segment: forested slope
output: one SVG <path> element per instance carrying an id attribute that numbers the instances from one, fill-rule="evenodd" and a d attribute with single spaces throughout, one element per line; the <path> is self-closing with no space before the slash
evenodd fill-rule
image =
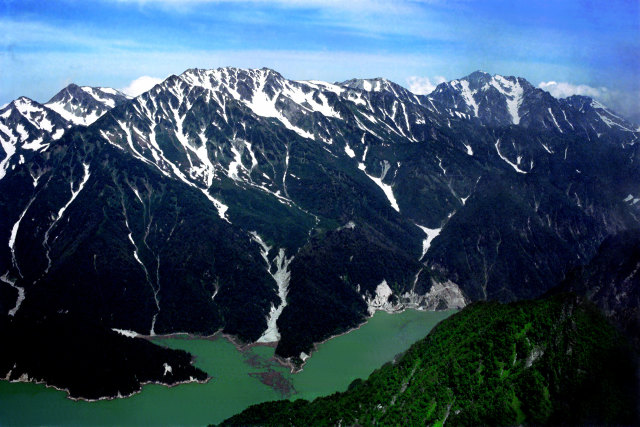
<path id="1" fill-rule="evenodd" d="M 414 345 L 394 363 L 389 363 L 377 370 L 365 381 L 355 381 L 345 393 L 338 393 L 310 402 L 302 400 L 273 402 L 256 405 L 226 421 L 224 425 L 355 425 L 396 425 L 441 424 L 446 421 L 447 425 L 579 424 L 587 423 L 629 424 L 634 422 L 634 410 L 637 394 L 633 356 L 628 343 L 592 304 L 572 294 L 563 294 L 543 299 L 506 304 L 480 302 L 472 304 L 459 313 L 444 321 L 425 338 Z"/>

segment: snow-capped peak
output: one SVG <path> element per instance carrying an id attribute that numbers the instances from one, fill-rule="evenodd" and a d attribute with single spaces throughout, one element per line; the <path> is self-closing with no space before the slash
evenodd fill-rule
<path id="1" fill-rule="evenodd" d="M 20 135 L 17 140 L 23 143 L 38 137 L 41 142 L 44 138 L 43 134 L 50 135 L 55 139 L 61 137 L 67 127 L 61 117 L 41 104 L 23 96 L 13 101 L 0 111 L 0 123 L 8 128 L 19 131 Z M 4 134 L 8 133 L 6 128 Z"/>
<path id="2" fill-rule="evenodd" d="M 40 151 L 48 149 L 51 140 L 59 139 L 64 133 L 68 125 L 57 113 L 26 97 L 20 97 L 0 109 L 0 144 L 1 148 L 0 152 L 5 156 L 0 159 L 0 179 L 2 179 L 11 164 L 15 167 L 15 162 L 24 162 L 23 152 L 28 151 Z"/>
<path id="3" fill-rule="evenodd" d="M 485 122 L 501 124 L 501 125 L 512 124 L 519 125 L 522 117 L 521 107 L 527 94 L 534 90 L 533 86 L 524 79 L 511 76 L 507 77 L 496 74 L 492 75 L 482 71 L 476 71 L 465 77 L 440 84 L 428 97 L 433 101 L 437 101 L 442 104 L 448 109 L 455 110 L 468 114 L 473 117 L 478 117 Z"/>
<path id="4" fill-rule="evenodd" d="M 70 84 L 51 99 L 45 105 L 58 113 L 66 120 L 74 124 L 81 125 L 88 125 L 94 122 L 105 113 L 116 106 L 127 101 L 129 97 L 115 89 L 109 88 L 83 86 L 81 87 L 74 84 Z"/>
<path id="5" fill-rule="evenodd" d="M 286 80 L 281 74 L 268 68 L 256 69 L 242 69 L 227 67 L 210 70 L 190 69 L 177 77 L 191 86 L 199 86 L 212 92 L 212 100 L 220 104 L 223 110 L 228 99 L 233 99 L 241 102 L 247 106 L 258 116 L 268 118 L 276 118 L 291 130 L 306 138 L 315 139 L 313 135 L 294 124 L 287 110 L 296 104 L 303 115 L 310 115 L 317 112 L 328 118 L 341 118 L 339 112 L 334 109 L 330 100 L 330 92 L 339 93 L 334 86 L 327 83 Z"/>
<path id="6" fill-rule="evenodd" d="M 629 122 L 598 101 L 590 97 L 581 95 L 574 95 L 558 100 L 563 104 L 571 108 L 584 118 L 588 120 L 597 127 L 601 126 L 596 133 L 602 133 L 603 129 L 609 129 L 619 131 L 636 133 L 640 131 L 640 127 Z"/>
<path id="7" fill-rule="evenodd" d="M 378 77 L 379 78 L 361 79 L 351 79 L 343 82 L 339 85 L 355 89 L 363 90 L 367 92 L 379 92 L 387 90 L 391 87 L 393 83 L 386 79 Z"/>
<path id="8" fill-rule="evenodd" d="M 407 89 L 400 85 L 385 78 L 377 77 L 379 78 L 361 79 L 352 79 L 339 83 L 335 83 L 338 85 L 345 88 L 360 90 L 366 92 L 370 92 L 374 93 L 379 92 L 387 92 L 392 94 L 397 97 L 412 98 L 416 96 Z"/>

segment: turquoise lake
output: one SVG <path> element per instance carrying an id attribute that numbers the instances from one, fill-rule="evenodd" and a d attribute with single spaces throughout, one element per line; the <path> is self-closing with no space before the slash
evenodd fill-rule
<path id="1" fill-rule="evenodd" d="M 265 401 L 285 398 L 296 399 L 312 399 L 338 391 L 344 391 L 354 379 L 367 377 L 375 369 L 405 350 L 413 343 L 422 338 L 438 323 L 456 311 L 435 312 L 408 310 L 397 314 L 378 312 L 360 328 L 320 344 L 301 372 L 294 374 L 271 359 L 275 348 L 257 345 L 240 352 L 231 342 L 222 337 L 207 339 L 183 337 L 158 338 L 153 341 L 160 345 L 187 350 L 195 356 L 195 364 L 213 377 L 207 384 L 185 384 L 173 387 L 146 385 L 140 393 L 128 398 L 94 402 L 74 401 L 66 398 L 66 393 L 41 385 L 0 381 L 0 425 L 205 425 L 222 421 L 251 405 Z M 263 383 L 261 379 L 265 375 L 276 378 L 295 390 L 288 396 L 283 396 L 282 391 Z"/>

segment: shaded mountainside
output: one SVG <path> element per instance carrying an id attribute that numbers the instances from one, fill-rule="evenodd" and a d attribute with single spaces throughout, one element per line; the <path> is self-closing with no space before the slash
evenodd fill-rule
<path id="1" fill-rule="evenodd" d="M 591 258 L 606 235 L 640 226 L 640 173 L 637 128 L 589 98 L 556 99 L 519 78 L 475 74 L 442 85 L 430 96 L 419 96 L 386 79 L 356 79 L 341 83 L 290 80 L 270 69 L 248 70 L 228 67 L 214 70 L 191 69 L 169 78 L 132 100 L 110 89 L 68 86 L 44 106 L 22 98 L 0 111 L 0 139 L 5 156 L 0 165 L 0 252 L 0 309 L 10 317 L 20 313 L 41 318 L 62 311 L 109 329 L 116 328 L 147 335 L 186 332 L 208 335 L 220 329 L 244 342 L 277 342 L 277 354 L 296 364 L 318 342 L 363 323 L 374 309 L 459 308 L 474 300 L 512 301 L 540 296 L 565 276 L 567 271 Z M 76 126 L 71 114 L 79 115 L 87 126 Z"/>
<path id="2" fill-rule="evenodd" d="M 3 350 L 0 355 L 0 377 L 7 380 L 41 382 L 67 391 L 72 398 L 93 399 L 122 397 L 138 392 L 144 383 L 157 383 L 172 385 L 184 382 L 205 381 L 208 375 L 192 365 L 191 355 L 183 351 L 166 349 L 141 338 L 126 337 L 116 332 L 71 317 L 65 314 L 53 314 L 42 320 L 28 319 L 20 316 L 0 319 L 0 338 L 3 343 Z"/>
<path id="3" fill-rule="evenodd" d="M 256 405 L 224 422 L 223 425 L 407 425 L 430 424 L 465 425 L 568 424 L 631 424 L 636 420 L 634 412 L 638 390 L 634 375 L 634 358 L 627 342 L 591 303 L 572 294 L 562 294 L 544 299 L 506 304 L 477 302 L 442 322 L 424 339 L 415 344 L 401 357 L 377 370 L 365 381 L 355 380 L 346 392 L 338 393 L 309 402 L 304 400 L 271 402 Z"/>
<path id="4" fill-rule="evenodd" d="M 601 245 L 598 252 L 588 264 L 572 271 L 562 283 L 553 291 L 560 292 L 571 291 L 585 296 L 597 305 L 614 324 L 618 325 L 633 342 L 636 350 L 640 351 L 640 230 L 628 230 L 607 238 Z"/>

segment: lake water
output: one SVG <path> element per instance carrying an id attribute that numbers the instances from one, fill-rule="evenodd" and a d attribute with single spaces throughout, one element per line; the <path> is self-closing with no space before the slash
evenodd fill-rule
<path id="1" fill-rule="evenodd" d="M 242 352 L 225 339 L 159 338 L 154 342 L 168 347 L 185 349 L 196 357 L 195 364 L 211 376 L 212 380 L 205 384 L 185 384 L 170 388 L 158 385 L 145 385 L 141 393 L 128 398 L 93 402 L 73 401 L 66 398 L 66 393 L 41 385 L 0 381 L 0 425 L 61 425 L 203 425 L 219 422 L 256 403 L 283 398 L 282 390 L 263 384 L 273 378 L 295 390 L 288 397 L 292 399 L 302 398 L 309 399 L 345 390 L 355 378 L 365 378 L 375 369 L 405 350 L 413 343 L 422 338 L 439 322 L 455 312 L 432 312 L 408 310 L 398 314 L 376 313 L 363 327 L 320 344 L 301 372 L 295 374 L 271 360 L 275 349 L 265 346 L 255 346 Z"/>

